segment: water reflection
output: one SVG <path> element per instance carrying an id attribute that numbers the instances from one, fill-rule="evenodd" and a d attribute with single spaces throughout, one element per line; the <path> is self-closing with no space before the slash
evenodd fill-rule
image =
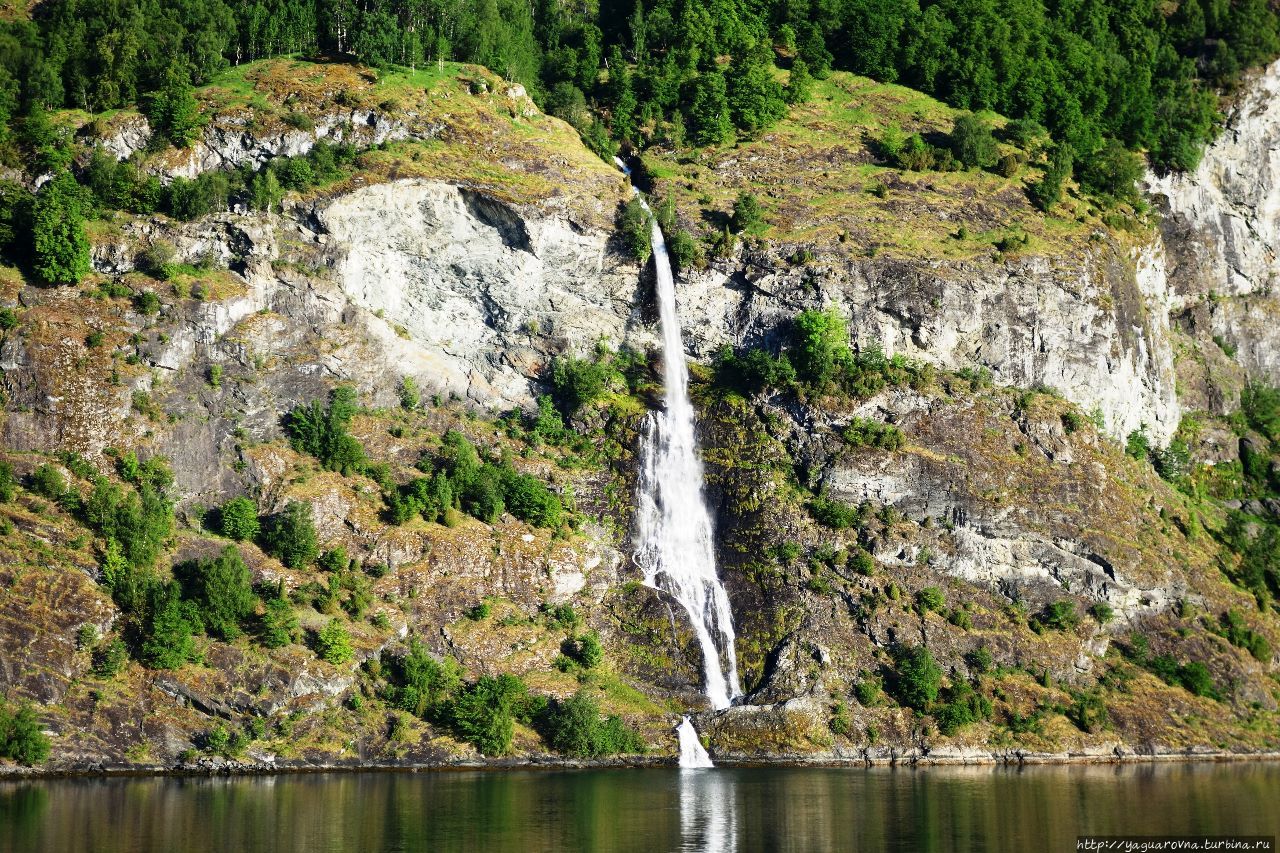
<path id="1" fill-rule="evenodd" d="M 681 850 L 705 853 L 732 853 L 738 849 L 737 790 L 732 773 L 721 770 L 684 768 L 679 771 Z"/>
<path id="2" fill-rule="evenodd" d="M 572 772 L 450 772 L 411 774 L 336 774 L 227 779 L 127 779 L 0 783 L 0 853 L 89 850 L 99 853 L 193 853 L 206 850 L 401 853 L 405 851 L 650 851 L 784 851 L 835 850 L 935 851 L 1073 849 L 1078 834 L 1280 834 L 1280 764 L 1248 764 L 1006 768 L 958 768 L 627 770 Z"/>

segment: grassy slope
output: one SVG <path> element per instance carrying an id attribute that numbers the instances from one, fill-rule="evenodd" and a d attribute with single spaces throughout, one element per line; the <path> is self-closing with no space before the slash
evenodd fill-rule
<path id="1" fill-rule="evenodd" d="M 935 145 L 944 146 L 957 111 L 917 91 L 839 72 L 815 84 L 810 102 L 792 107 L 787 118 L 755 139 L 720 149 L 646 152 L 642 160 L 660 197 L 675 197 L 682 219 L 690 230 L 712 232 L 721 228 L 738 192 L 753 192 L 760 200 L 770 227 L 763 235 L 773 243 L 813 247 L 846 255 L 885 253 L 893 257 L 966 259 L 991 255 L 993 243 L 1005 235 L 1026 233 L 1032 238 L 1025 251 L 1046 252 L 1081 245 L 1101 223 L 1096 210 L 1074 195 L 1046 216 L 1030 205 L 1023 189 L 1042 172 L 1035 165 L 1025 166 L 1011 179 L 980 170 L 957 172 L 904 172 L 878 164 L 874 146 L 887 127 L 896 126 L 907 134 L 918 132 Z M 1004 126 L 1005 119 L 989 114 L 985 117 L 995 127 Z M 883 199 L 872 191 L 880 185 L 886 189 Z M 1001 154 L 1016 149 L 1000 142 Z M 963 226 L 967 236 L 955 236 Z"/>

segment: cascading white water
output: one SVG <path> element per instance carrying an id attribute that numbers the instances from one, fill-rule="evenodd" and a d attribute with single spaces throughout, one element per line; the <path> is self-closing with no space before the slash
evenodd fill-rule
<path id="1" fill-rule="evenodd" d="M 706 750 L 701 743 L 699 737 L 688 716 L 683 716 L 680 724 L 677 729 L 680 752 L 680 768 L 709 768 L 714 766 Z"/>
<path id="2" fill-rule="evenodd" d="M 716 573 L 711 518 L 703 498 L 703 468 L 697 453 L 693 409 L 688 394 L 688 375 L 676 306 L 673 276 L 662 232 L 655 221 L 651 227 L 653 256 L 664 348 L 665 412 L 651 412 L 645 423 L 637 516 L 638 547 L 635 560 L 645 572 L 645 583 L 670 593 L 687 610 L 704 658 L 704 691 L 716 710 L 727 708 L 739 695 L 732 616 L 727 595 Z"/>

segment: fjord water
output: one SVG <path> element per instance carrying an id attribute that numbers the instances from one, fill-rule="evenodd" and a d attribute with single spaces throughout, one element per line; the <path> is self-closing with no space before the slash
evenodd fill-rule
<path id="1" fill-rule="evenodd" d="M 1270 763 L 1003 768 L 724 768 L 703 772 L 663 769 L 538 772 L 533 771 L 340 774 L 208 779 L 148 778 L 0 782 L 0 853 L 153 853 L 304 851 L 311 853 L 398 853 L 402 851 L 652 851 L 863 850 L 914 851 L 1073 851 L 1077 834 L 1280 834 L 1280 765 Z"/>
<path id="2" fill-rule="evenodd" d="M 670 593 L 688 613 L 702 652 L 704 664 L 704 691 L 715 710 L 727 708 L 739 694 L 733 626 L 728 597 L 716 571 L 711 519 L 703 495 L 703 468 L 697 452 L 694 413 L 688 394 L 688 375 L 675 296 L 673 276 L 662 232 L 655 220 L 651 225 L 652 247 L 664 351 L 665 411 L 650 413 L 645 424 L 638 488 L 636 561 L 645 573 L 645 583 Z"/>

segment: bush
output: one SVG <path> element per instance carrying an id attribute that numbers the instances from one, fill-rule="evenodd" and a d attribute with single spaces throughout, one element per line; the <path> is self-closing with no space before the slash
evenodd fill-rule
<path id="1" fill-rule="evenodd" d="M 195 629 L 190 619 L 190 608 L 183 606 L 180 588 L 176 582 L 165 584 L 155 583 L 150 589 L 147 598 L 147 613 L 143 626 L 140 658 L 143 664 L 154 669 L 175 669 L 194 659 L 196 650 L 192 637 Z"/>
<path id="2" fill-rule="evenodd" d="M 638 196 L 632 198 L 621 207 L 616 224 L 621 239 L 629 254 L 642 263 L 646 263 L 652 253 L 652 235 L 649 212 Z"/>
<path id="3" fill-rule="evenodd" d="M 899 645 L 893 650 L 894 664 L 892 683 L 894 695 L 902 704 L 923 712 L 928 705 L 936 700 L 941 683 L 942 672 L 928 649 L 922 646 Z"/>
<path id="4" fill-rule="evenodd" d="M 507 754 L 510 750 L 514 729 L 514 718 L 517 707 L 527 695 L 527 689 L 522 680 L 513 675 L 504 674 L 497 677 L 484 676 L 461 692 L 454 701 L 452 707 L 452 724 L 458 735 L 475 746 L 485 756 L 498 756 Z"/>
<path id="5" fill-rule="evenodd" d="M 297 569 L 307 566 L 315 559 L 318 553 L 317 535 L 313 524 L 310 503 L 290 502 L 280 514 L 272 518 L 263 534 L 263 548 L 269 554 L 277 558 L 288 568 Z"/>
<path id="6" fill-rule="evenodd" d="M 554 359 L 552 367 L 552 382 L 556 401 L 565 417 L 572 417 L 582 408 L 596 401 L 606 393 L 610 378 L 610 372 L 607 365 L 598 362 L 570 357 Z"/>
<path id="7" fill-rule="evenodd" d="M 439 720 L 444 717 L 462 683 L 461 670 L 454 658 L 446 657 L 439 661 L 433 658 L 417 640 L 411 640 L 408 654 L 396 659 L 390 669 L 390 679 L 395 685 L 390 692 L 390 700 L 394 706 L 424 719 Z"/>
<path id="8" fill-rule="evenodd" d="M 615 715 L 602 720 L 597 701 L 583 690 L 569 699 L 557 703 L 549 710 L 546 726 L 547 740 L 557 752 L 579 758 L 590 758 L 622 753 L 636 753 L 644 751 L 644 744 L 637 732 Z"/>
<path id="9" fill-rule="evenodd" d="M 975 672 L 984 673 L 991 671 L 994 664 L 994 660 L 990 651 L 984 645 L 969 653 L 966 657 L 966 661 Z"/>
<path id="10" fill-rule="evenodd" d="M 117 637 L 97 647 L 93 654 L 91 667 L 93 673 L 96 677 L 105 679 L 114 677 L 126 665 L 128 658 L 128 652 L 124 643 Z"/>
<path id="11" fill-rule="evenodd" d="M 12 500 L 15 494 L 17 482 L 12 466 L 6 462 L 0 461 L 0 503 L 8 502 Z"/>
<path id="12" fill-rule="evenodd" d="M 420 405 L 421 399 L 419 391 L 415 381 L 412 377 L 406 376 L 401 379 L 399 390 L 399 397 L 402 408 L 409 410 L 417 409 Z"/>
<path id="13" fill-rule="evenodd" d="M 848 331 L 843 319 L 833 311 L 806 310 L 797 316 L 793 324 L 791 362 L 794 366 L 798 377 L 814 389 L 823 390 L 836 379 L 837 371 L 852 360 L 848 342 Z"/>
<path id="14" fill-rule="evenodd" d="M 988 168 L 996 164 L 998 154 L 995 139 L 989 126 L 972 113 L 961 113 L 956 119 L 950 137 L 952 155 L 966 168 Z"/>
<path id="15" fill-rule="evenodd" d="M 1144 169 L 1142 158 L 1126 149 L 1123 144 L 1111 138 L 1101 149 L 1084 159 L 1080 174 L 1080 180 L 1083 188 L 1100 198 L 1136 205 L 1141 197 L 1136 184 L 1142 177 Z"/>
<path id="16" fill-rule="evenodd" d="M 1246 649 L 1254 658 L 1261 662 L 1269 662 L 1272 650 L 1265 636 L 1247 627 L 1242 617 L 1238 611 L 1232 609 L 1223 614 L 1221 618 L 1224 634 L 1230 643 L 1235 646 Z"/>
<path id="17" fill-rule="evenodd" d="M 517 518 L 537 527 L 554 529 L 559 527 L 563 519 L 563 506 L 559 496 L 551 492 L 543 482 L 534 476 L 518 473 L 508 466 L 503 468 L 503 498 L 506 509 Z"/>
<path id="18" fill-rule="evenodd" d="M 717 354 L 714 366 L 717 384 L 746 395 L 760 393 L 770 388 L 784 389 L 796 379 L 796 371 L 785 355 L 773 356 L 763 349 L 750 349 L 738 356 L 727 344 Z"/>
<path id="19" fill-rule="evenodd" d="M 173 530 L 173 505 L 164 497 L 162 486 L 171 477 L 161 463 L 157 466 L 148 465 L 146 477 L 139 468 L 139 481 L 135 490 L 126 490 L 102 477 L 95 478 L 93 490 L 81 509 L 82 516 L 87 525 L 106 540 L 118 543 L 122 555 L 130 566 L 141 569 L 152 566 Z"/>
<path id="20" fill-rule="evenodd" d="M 604 652 L 597 635 L 593 632 L 577 638 L 568 638 L 562 643 L 561 648 L 562 653 L 585 669 L 591 669 L 602 663 Z"/>
<path id="21" fill-rule="evenodd" d="M 852 447 L 872 447 L 891 451 L 901 449 L 905 439 L 898 427 L 868 419 L 854 417 L 841 433 L 846 442 Z"/>
<path id="22" fill-rule="evenodd" d="M 336 471 L 345 476 L 364 472 L 367 462 L 363 447 L 346 429 L 356 411 L 356 393 L 350 386 L 340 386 L 332 392 L 327 408 L 314 401 L 308 405 L 295 408 L 286 416 L 285 429 L 295 450 L 308 453 L 318 459 L 327 470 Z"/>
<path id="23" fill-rule="evenodd" d="M 730 227 L 734 233 L 743 233 L 755 235 L 764 231 L 767 225 L 764 219 L 763 212 L 758 200 L 753 194 L 744 192 L 739 194 L 735 201 L 730 222 Z"/>
<path id="24" fill-rule="evenodd" d="M 219 514 L 219 523 L 222 534 L 236 541 L 254 540 L 260 532 L 257 503 L 250 498 L 241 496 L 227 501 L 222 507 Z"/>
<path id="25" fill-rule="evenodd" d="M 965 725 L 990 717 L 992 710 L 992 705 L 989 699 L 979 694 L 967 682 L 959 681 L 945 692 L 941 703 L 931 710 L 941 733 L 949 736 Z"/>
<path id="26" fill-rule="evenodd" d="M 249 572 L 237 548 L 227 545 L 219 556 L 211 560 L 203 558 L 175 568 L 175 574 L 184 578 L 188 596 L 197 606 L 201 620 L 207 632 L 226 641 L 235 640 L 241 633 L 241 625 L 255 610 L 257 598 L 252 589 Z"/>
<path id="27" fill-rule="evenodd" d="M 946 606 L 946 601 L 943 592 L 937 587 L 927 587 L 920 590 L 916 596 L 917 608 L 921 614 L 931 611 L 942 613 Z"/>
<path id="28" fill-rule="evenodd" d="M 259 639 L 266 648 L 280 648 L 293 642 L 297 635 L 299 623 L 291 604 L 282 594 L 266 599 L 264 612 L 259 629 Z"/>
<path id="29" fill-rule="evenodd" d="M 349 634 L 347 630 L 339 619 L 333 618 L 317 633 L 315 646 L 318 657 L 333 665 L 341 665 L 350 661 L 354 652 Z"/>
<path id="30" fill-rule="evenodd" d="M 1088 612 L 1099 624 L 1105 625 L 1114 618 L 1114 612 L 1111 606 L 1105 601 L 1098 601 L 1091 605 Z"/>
<path id="31" fill-rule="evenodd" d="M 46 463 L 42 465 L 31 474 L 28 489 L 34 493 L 55 502 L 59 500 L 67 490 L 67 483 L 61 472 L 54 466 Z"/>
<path id="32" fill-rule="evenodd" d="M 1075 601 L 1070 600 L 1060 600 L 1050 604 L 1033 619 L 1032 629 L 1048 629 L 1062 631 L 1072 631 L 1078 626 L 1080 619 Z"/>
<path id="33" fill-rule="evenodd" d="M 808 503 L 808 511 L 815 521 L 829 528 L 838 530 L 847 529 L 858 522 L 858 509 L 838 501 L 819 496 Z"/>
<path id="34" fill-rule="evenodd" d="M 32 707 L 27 704 L 23 704 L 12 710 L 6 701 L 0 699 L 0 756 L 28 766 L 41 763 L 48 757 L 51 745 Z"/>

